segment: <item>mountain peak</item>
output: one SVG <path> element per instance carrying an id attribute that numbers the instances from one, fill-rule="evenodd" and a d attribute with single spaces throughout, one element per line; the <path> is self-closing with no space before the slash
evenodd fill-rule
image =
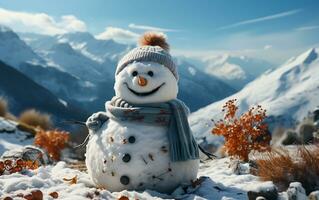
<path id="1" fill-rule="evenodd" d="M 92 40 L 94 39 L 94 36 L 88 32 L 69 32 L 71 33 L 61 34 L 63 35 L 59 35 L 56 37 L 60 40 L 70 40 L 80 42 Z"/>
<path id="2" fill-rule="evenodd" d="M 0 25 L 0 38 L 4 40 L 6 39 L 19 38 L 19 37 L 13 30 L 6 26 Z"/>
<path id="3" fill-rule="evenodd" d="M 12 29 L 11 29 L 8 27 L 4 25 L 0 25 L 0 32 L 13 32 Z"/>
<path id="4" fill-rule="evenodd" d="M 318 58 L 318 53 L 316 49 L 317 48 L 312 48 L 308 50 L 297 57 L 293 59 L 294 58 L 288 59 L 290 60 L 286 62 L 286 64 L 293 63 L 294 65 L 305 64 L 310 64 Z"/>
<path id="5" fill-rule="evenodd" d="M 309 64 L 318 58 L 318 53 L 317 53 L 315 48 L 312 48 L 305 53 L 306 55 L 306 56 L 303 63 L 308 64 Z"/>

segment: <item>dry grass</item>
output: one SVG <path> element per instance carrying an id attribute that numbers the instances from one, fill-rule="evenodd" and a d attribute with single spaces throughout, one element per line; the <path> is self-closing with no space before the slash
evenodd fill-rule
<path id="1" fill-rule="evenodd" d="M 20 122 L 27 124 L 34 127 L 39 127 L 45 130 L 48 130 L 52 128 L 53 127 L 53 123 L 51 119 L 50 115 L 42 113 L 39 112 L 33 109 L 32 109 L 24 111 L 20 116 L 19 119 Z"/>
<path id="2" fill-rule="evenodd" d="M 265 181 L 273 181 L 277 186 L 281 190 L 286 190 L 290 183 L 296 181 L 302 183 L 303 186 L 308 194 L 313 191 L 319 189 L 319 145 L 308 147 L 302 146 L 298 147 L 297 152 L 293 153 L 287 151 L 282 149 L 280 150 L 265 153 L 262 159 L 257 160 L 258 170 L 257 174 Z"/>
<path id="3" fill-rule="evenodd" d="M 64 131 L 56 131 L 58 130 L 47 131 L 41 130 L 37 132 L 37 133 L 34 140 L 34 144 L 46 150 L 51 158 L 56 161 L 60 160 L 61 152 L 66 146 L 68 141 L 69 141 L 69 133 Z"/>
<path id="4" fill-rule="evenodd" d="M 8 104 L 6 99 L 2 97 L 0 97 L 0 115 L 1 117 L 5 117 L 8 111 Z"/>

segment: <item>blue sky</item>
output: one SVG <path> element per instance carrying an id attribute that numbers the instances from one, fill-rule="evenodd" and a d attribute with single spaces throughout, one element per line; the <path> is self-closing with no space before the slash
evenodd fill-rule
<path id="1" fill-rule="evenodd" d="M 147 30 L 156 30 L 163 31 L 168 37 L 174 54 L 193 56 L 204 56 L 213 54 L 217 52 L 226 52 L 259 56 L 279 62 L 310 47 L 319 46 L 319 1 L 313 0 L 296 1 L 292 0 L 211 0 L 159 0 L 155 1 L 145 0 L 130 1 L 126 0 L 92 0 L 88 1 L 80 0 L 56 0 L 52 1 L 34 0 L 0 0 L 0 24 L 5 24 L 17 31 L 26 31 L 47 34 L 61 33 L 73 31 L 88 31 L 103 39 L 111 38 L 121 42 L 130 43 L 136 40 L 137 36 Z M 30 15 L 18 15 L 22 13 Z"/>

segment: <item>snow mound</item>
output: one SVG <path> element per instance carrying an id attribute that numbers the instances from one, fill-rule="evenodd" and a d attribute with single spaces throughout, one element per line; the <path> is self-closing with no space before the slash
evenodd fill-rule
<path id="1" fill-rule="evenodd" d="M 4 119 L 5 118 L 0 117 L 0 157 L 6 150 L 19 149 L 23 147 L 23 146 L 30 145 L 33 143 L 33 139 L 29 139 L 28 136 L 30 134 L 19 130 L 17 127 L 17 123 L 13 121 Z"/>

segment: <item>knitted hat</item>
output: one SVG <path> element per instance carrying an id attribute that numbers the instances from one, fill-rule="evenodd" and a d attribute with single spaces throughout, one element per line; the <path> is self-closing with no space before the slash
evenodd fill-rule
<path id="1" fill-rule="evenodd" d="M 173 74 L 178 81 L 178 75 L 177 71 L 176 66 L 169 52 L 169 46 L 166 41 L 164 36 L 160 34 L 152 32 L 148 32 L 143 35 L 140 40 L 140 46 L 133 49 L 124 56 L 118 63 L 116 71 L 116 75 L 120 73 L 126 66 L 134 62 L 134 61 L 139 62 L 155 62 L 160 64 L 168 68 Z"/>

